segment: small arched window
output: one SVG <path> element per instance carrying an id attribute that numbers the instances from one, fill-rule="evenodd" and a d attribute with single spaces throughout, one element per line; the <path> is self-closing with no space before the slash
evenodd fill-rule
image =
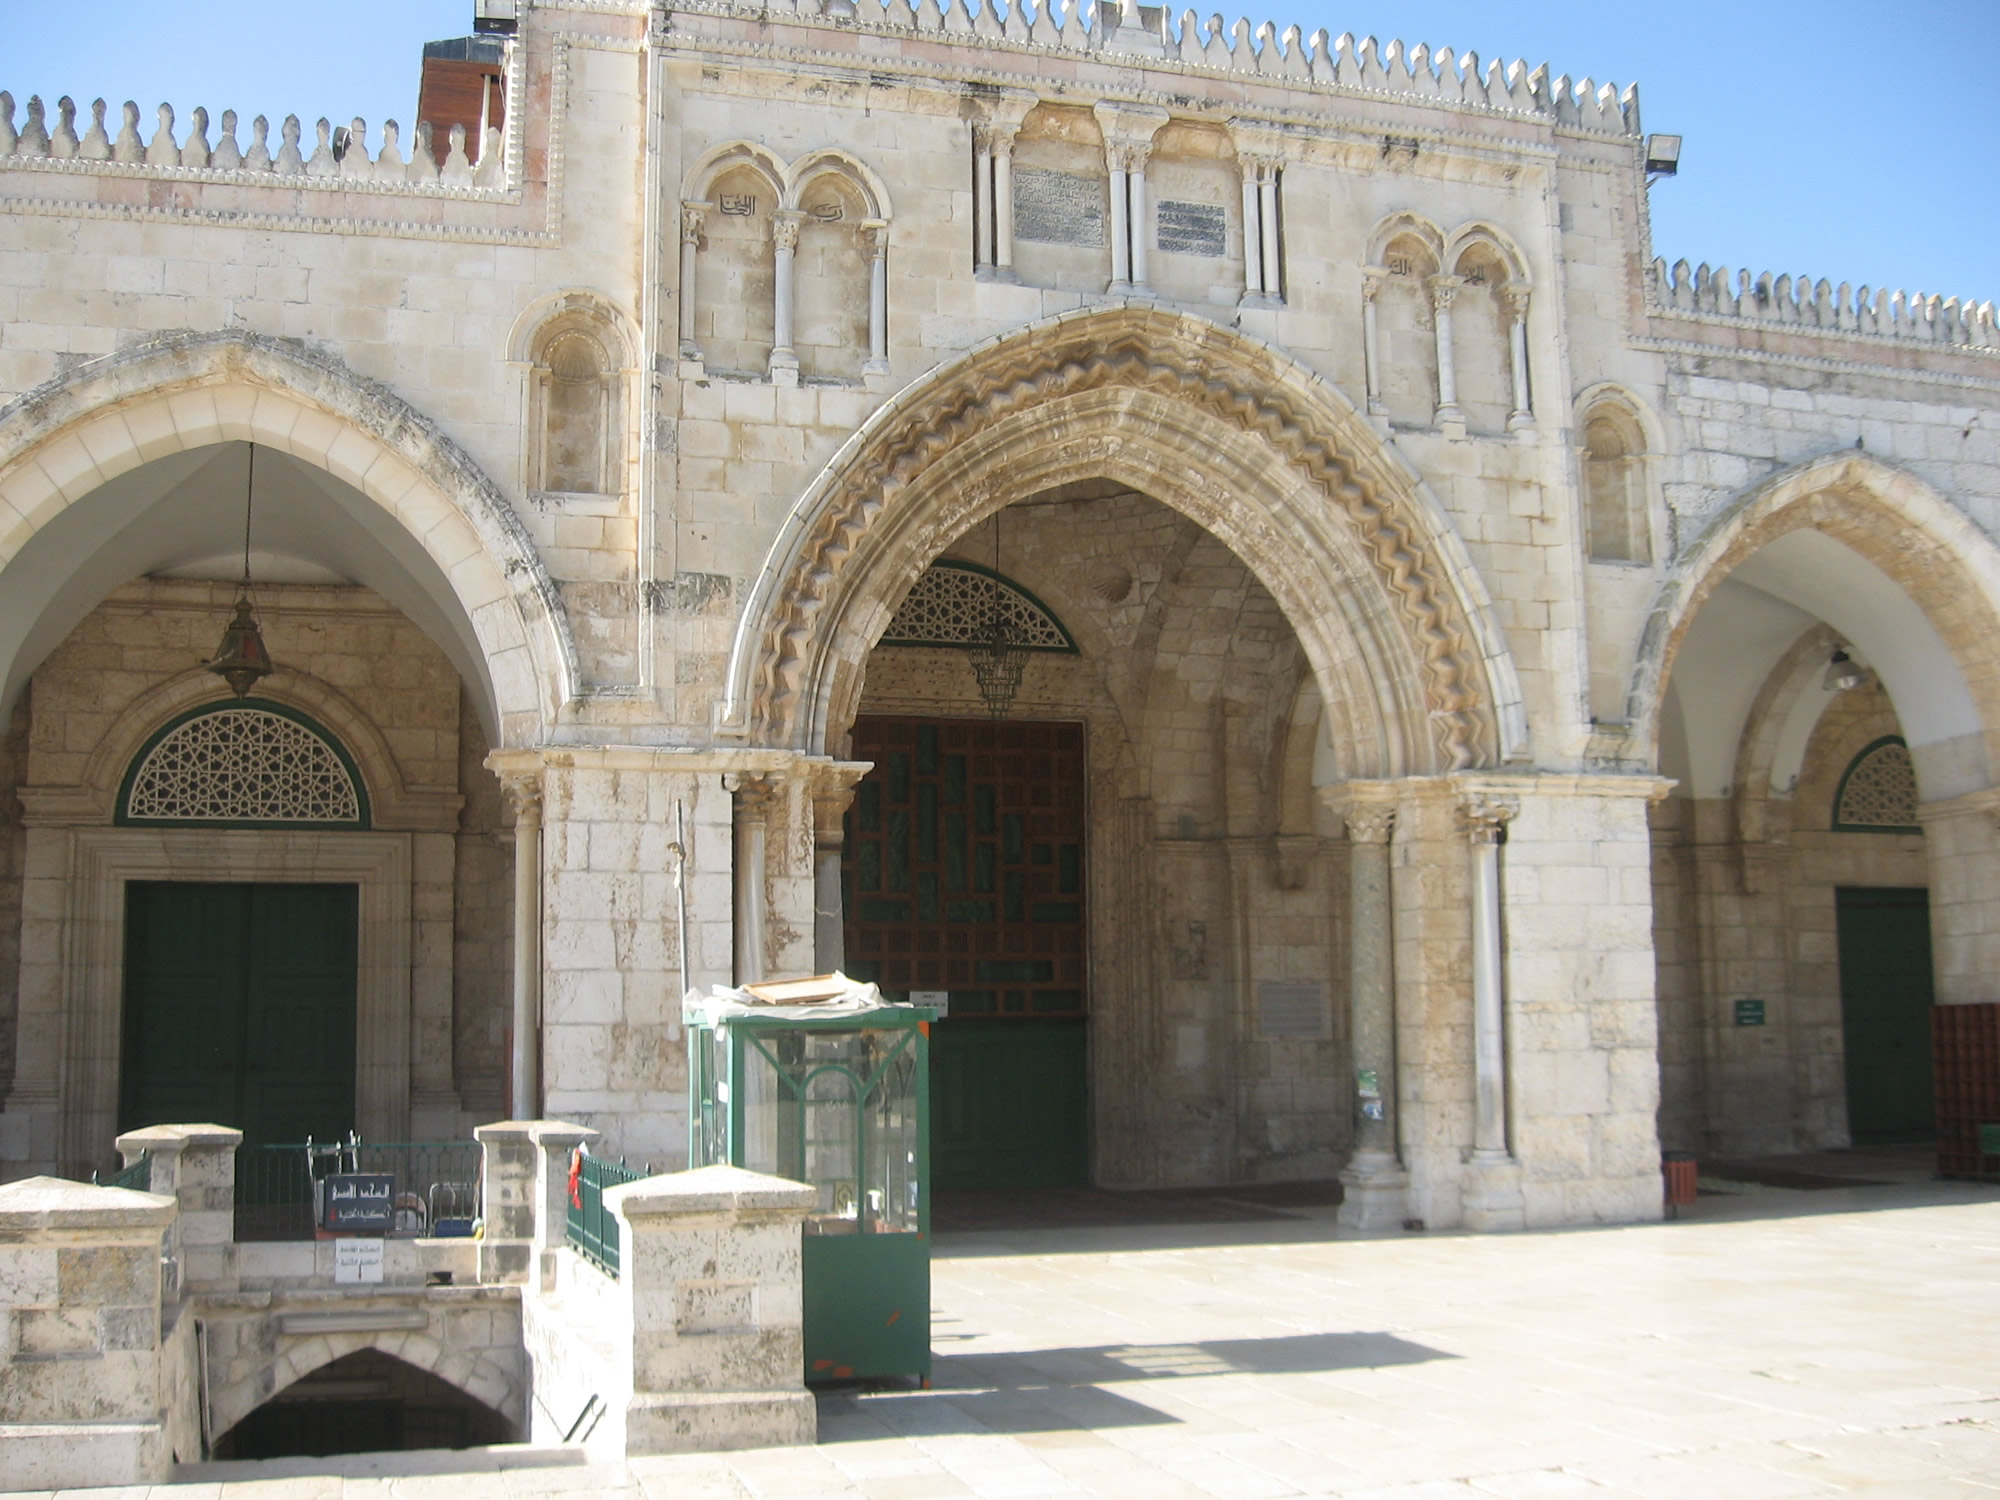
<path id="1" fill-rule="evenodd" d="M 1646 499 L 1643 434 L 1631 414 L 1612 404 L 1593 406 L 1584 423 L 1582 464 L 1587 514 L 1589 557 L 1598 560 L 1646 563 L 1653 559 Z"/>
<path id="2" fill-rule="evenodd" d="M 124 825 L 262 828 L 296 826 L 357 830 L 369 828 L 369 805 L 365 787 L 350 757 L 333 735 L 303 713 L 274 702 L 251 698 L 198 708 L 175 718 L 149 738 L 129 767 L 118 799 L 116 821 Z"/>
<path id="3" fill-rule="evenodd" d="M 1843 776 L 1835 795 L 1832 825 L 1834 831 L 1910 834 L 1923 832 L 1917 816 L 1918 797 L 1912 757 L 1903 738 L 1887 735 L 1869 744 L 1855 756 Z"/>
<path id="4" fill-rule="evenodd" d="M 617 495 L 623 491 L 621 456 L 621 371 L 612 351 L 619 346 L 599 316 L 589 307 L 573 306 L 554 317 L 537 334 L 533 344 L 528 488 L 560 494 Z"/>

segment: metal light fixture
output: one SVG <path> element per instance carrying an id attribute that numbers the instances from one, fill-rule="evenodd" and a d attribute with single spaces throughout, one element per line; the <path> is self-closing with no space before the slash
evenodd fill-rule
<path id="1" fill-rule="evenodd" d="M 1654 134 L 1645 138 L 1645 171 L 1648 177 L 1672 176 L 1677 173 L 1682 137 L 1678 135 Z"/>
<path id="2" fill-rule="evenodd" d="M 1849 654 L 1844 647 L 1837 647 L 1831 657 L 1822 681 L 1823 689 L 1829 692 L 1846 691 L 1860 686 L 1866 679 L 1867 673 Z"/>
<path id="3" fill-rule="evenodd" d="M 226 627 L 214 658 L 204 663 L 205 667 L 225 680 L 238 698 L 244 697 L 256 683 L 274 670 L 257 621 L 252 614 L 250 559 L 251 508 L 254 491 L 255 446 L 252 442 L 249 452 L 249 478 L 246 483 L 244 568 L 232 619 Z"/>
<path id="4" fill-rule="evenodd" d="M 989 611 L 986 625 L 966 651 L 990 718 L 1005 718 L 1023 678 L 1027 652 L 1024 636 L 1003 607 L 1003 591 L 1000 579 L 1000 512 L 994 515 L 994 569 L 989 582 Z"/>

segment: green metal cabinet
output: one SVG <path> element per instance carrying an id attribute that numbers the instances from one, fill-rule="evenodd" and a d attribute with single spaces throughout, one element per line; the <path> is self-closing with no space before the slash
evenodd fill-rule
<path id="1" fill-rule="evenodd" d="M 929 1028 L 935 1014 L 928 1007 L 885 1003 L 875 987 L 833 976 L 690 995 L 684 1004 L 690 1071 L 690 1167 L 729 1164 L 805 1183 L 818 1194 L 802 1228 L 805 1378 L 818 1381 L 930 1375 Z"/>

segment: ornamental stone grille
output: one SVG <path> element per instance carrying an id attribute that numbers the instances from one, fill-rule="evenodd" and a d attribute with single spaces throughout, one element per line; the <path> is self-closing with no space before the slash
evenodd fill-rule
<path id="1" fill-rule="evenodd" d="M 306 725 L 264 708 L 228 707 L 193 718 L 169 731 L 144 753 L 131 778 L 123 815 L 128 822 L 289 824 L 356 824 L 362 821 L 362 803 L 354 778 L 331 745 Z"/>
<path id="2" fill-rule="evenodd" d="M 926 569 L 896 612 L 882 640 L 882 645 L 967 648 L 987 640 L 997 588 L 1000 614 L 1028 650 L 1075 653 L 1076 647 L 1063 626 L 1040 604 L 1011 584 L 985 571 L 939 561 Z"/>
<path id="3" fill-rule="evenodd" d="M 1902 741 L 1888 741 L 1863 752 L 1851 766 L 1840 789 L 1834 820 L 1836 828 L 1871 829 L 1908 829 L 1918 827 L 1917 791 L 1911 754 Z"/>

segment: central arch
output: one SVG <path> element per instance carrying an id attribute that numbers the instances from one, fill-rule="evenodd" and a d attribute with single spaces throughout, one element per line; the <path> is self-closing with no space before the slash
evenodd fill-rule
<path id="1" fill-rule="evenodd" d="M 833 747 L 853 714 L 866 655 L 918 573 L 958 534 L 1020 496 L 1082 479 L 1109 478 L 1152 495 L 1196 521 L 1240 556 L 1293 622 L 1328 705 L 1344 708 L 1348 739 L 1340 754 L 1346 775 L 1411 775 L 1491 764 L 1526 749 L 1519 689 L 1501 632 L 1462 543 L 1435 497 L 1333 387 L 1267 345 L 1188 314 L 1133 303 L 1051 320 L 976 348 L 890 401 L 841 449 L 794 509 L 770 551 L 738 630 L 718 728 L 754 742 L 820 753 Z"/>

